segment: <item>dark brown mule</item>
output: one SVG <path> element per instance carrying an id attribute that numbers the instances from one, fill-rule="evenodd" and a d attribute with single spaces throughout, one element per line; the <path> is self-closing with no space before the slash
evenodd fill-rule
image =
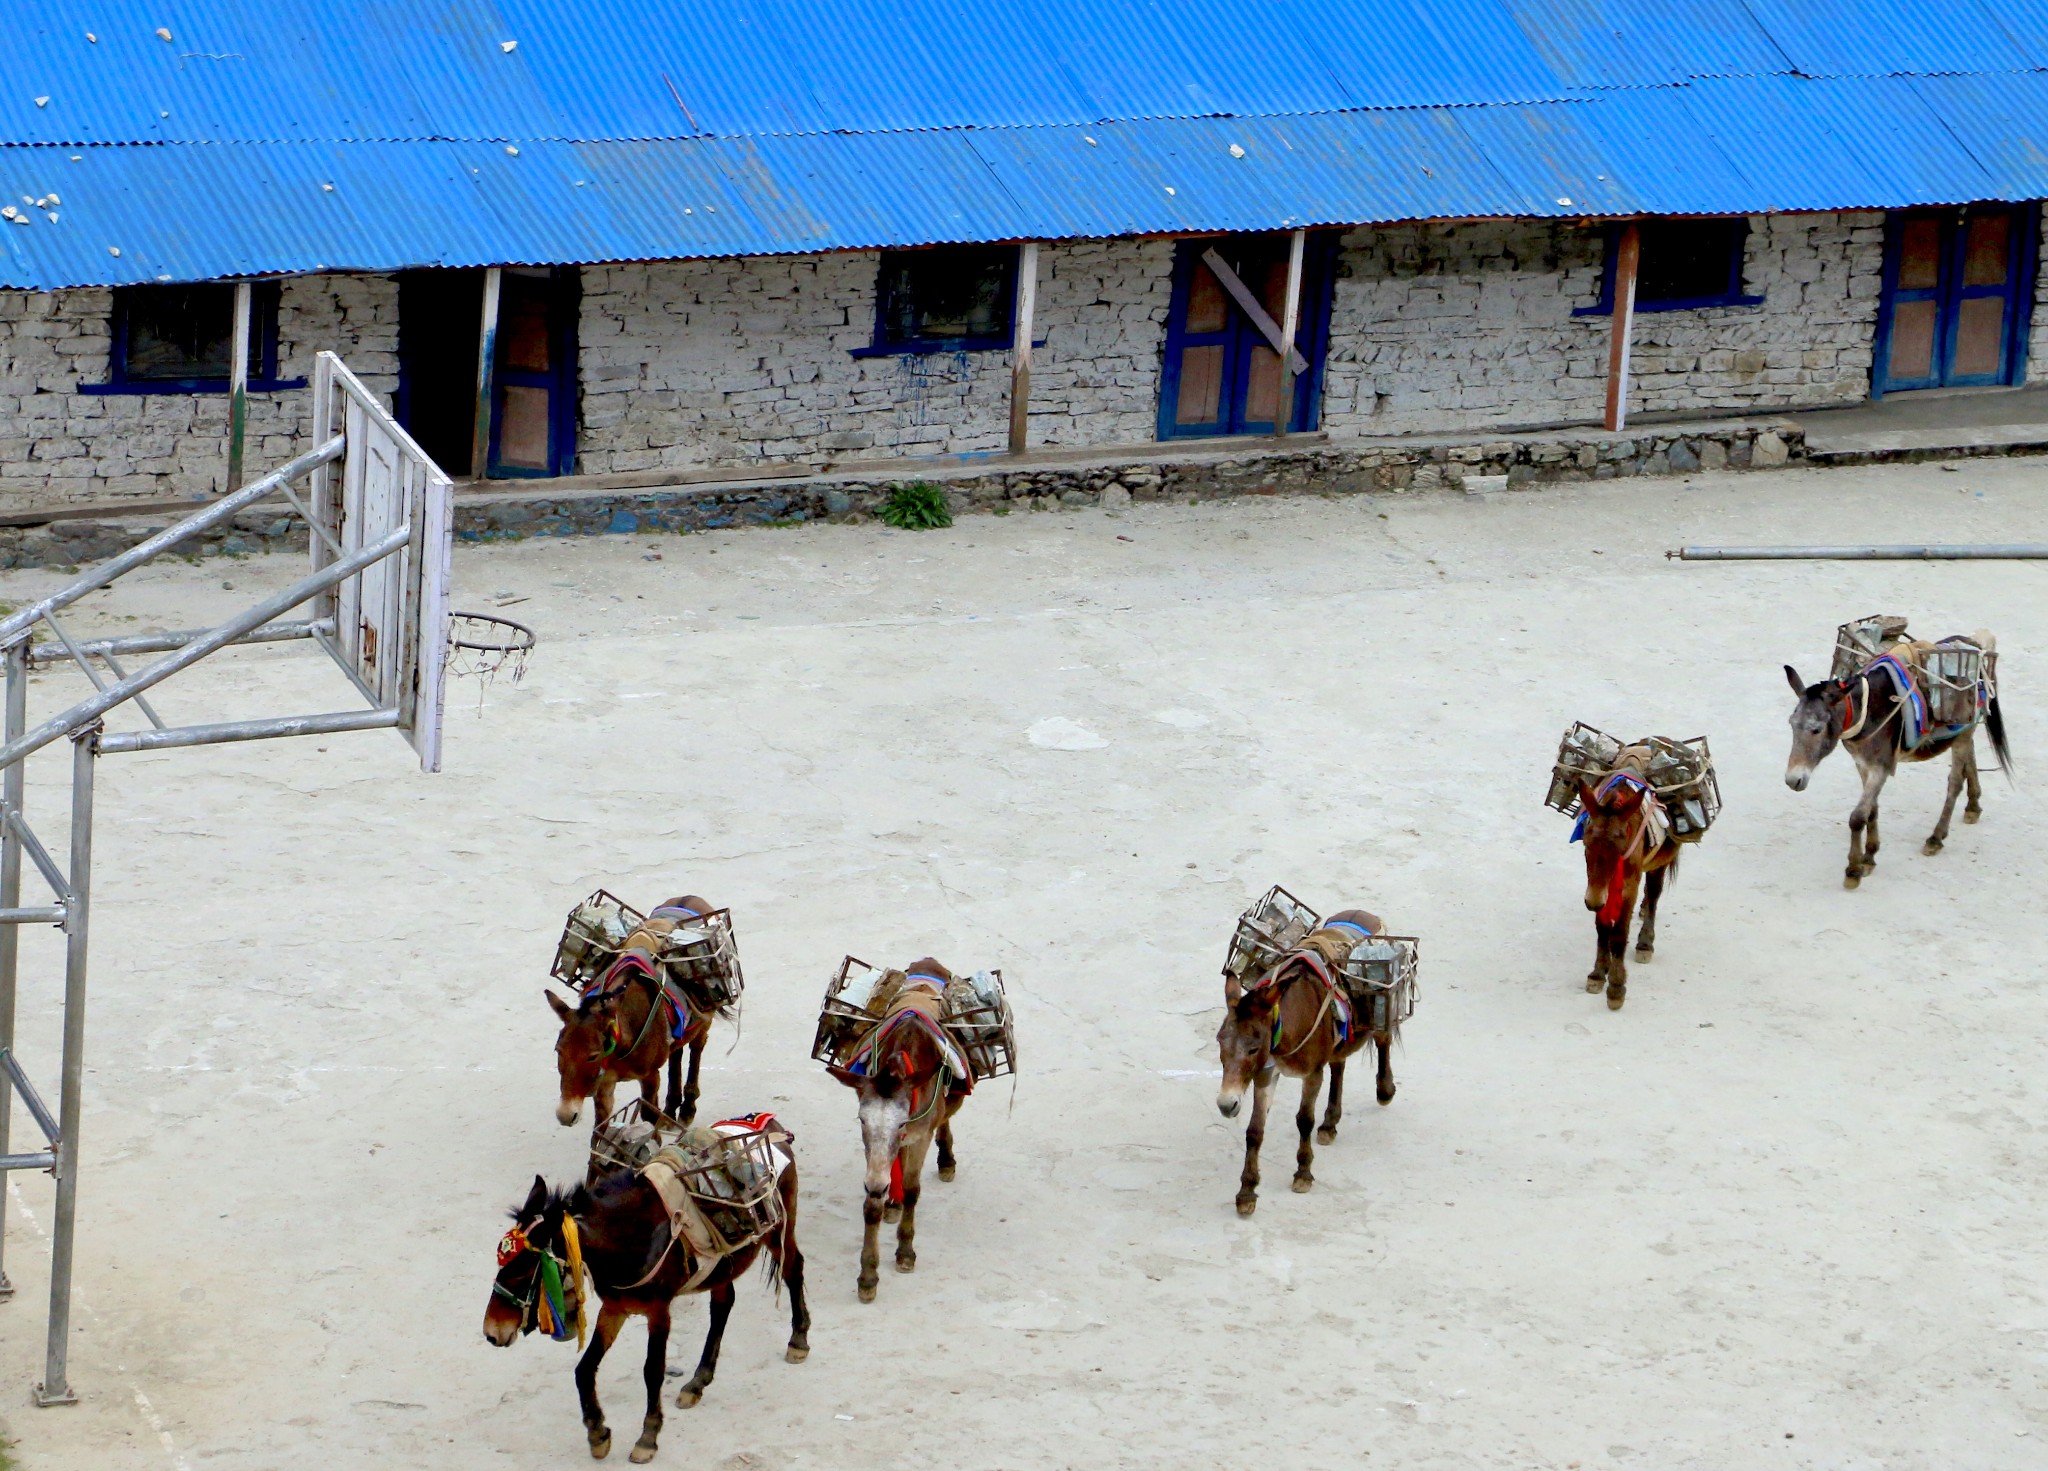
<path id="1" fill-rule="evenodd" d="M 646 1318 L 649 1335 L 643 1374 L 647 1399 L 642 1431 L 629 1459 L 638 1464 L 653 1459 L 664 1417 L 660 1401 L 673 1299 L 686 1293 L 710 1293 L 710 1326 L 694 1375 L 678 1390 L 678 1406 L 694 1406 L 714 1377 L 722 1336 L 736 1295 L 734 1284 L 766 1247 L 775 1279 L 790 1291 L 792 1327 L 785 1358 L 796 1363 L 807 1357 L 809 1320 L 804 1287 L 804 1261 L 796 1239 L 798 1180 L 793 1161 L 777 1178 L 784 1219 L 767 1240 L 720 1259 L 707 1270 L 680 1239 L 671 1239 L 666 1208 L 654 1187 L 630 1170 L 607 1175 L 593 1187 L 551 1192 L 539 1176 L 499 1248 L 500 1264 L 484 1319 L 484 1335 L 494 1345 L 507 1346 L 535 1326 L 536 1306 L 543 1293 L 543 1257 L 551 1258 L 563 1285 L 567 1322 L 574 1324 L 580 1314 L 580 1282 L 572 1285 L 564 1217 L 574 1219 L 583 1262 L 600 1303 L 594 1336 L 576 1366 L 575 1377 L 591 1454 L 603 1459 L 612 1442 L 596 1392 L 597 1369 L 628 1315 Z"/>
<path id="2" fill-rule="evenodd" d="M 1974 825 L 1981 815 L 1981 788 L 1974 746 L 1975 726 L 1945 737 L 1937 734 L 1906 750 L 1905 708 L 1893 679 L 1869 669 L 1848 678 L 1806 685 L 1788 664 L 1784 673 L 1798 701 L 1790 719 L 1794 739 L 1785 779 L 1793 791 L 1804 791 L 1816 766 L 1839 744 L 1847 748 L 1862 780 L 1862 792 L 1849 818 L 1850 844 L 1843 886 L 1854 890 L 1874 867 L 1879 845 L 1878 803 L 1881 792 L 1900 761 L 1922 762 L 1947 754 L 1952 758 L 1942 813 L 1922 850 L 1930 856 L 1940 852 L 1946 841 L 1957 796 L 1967 787 L 1964 821 Z M 2010 770 L 2009 748 L 1997 697 L 1991 695 L 1981 719 L 2003 769 Z M 1854 733 L 1845 735 L 1854 720 Z"/>
<path id="3" fill-rule="evenodd" d="M 637 973 L 616 987 L 593 986 L 574 1008 L 551 990 L 544 995 L 562 1024 L 556 1045 L 560 1091 L 557 1118 L 565 1127 L 576 1124 L 584 1099 L 595 1097 L 599 1123 L 614 1112 L 614 1087 L 621 1081 L 638 1083 L 646 1106 L 652 1110 L 662 1071 L 666 1067 L 668 1087 L 661 1111 L 685 1125 L 695 1119 L 701 1062 L 715 1012 L 699 1010 L 684 996 L 674 1002 L 690 1010 L 681 1038 L 672 1037 L 659 978 Z M 712 905 L 697 895 L 667 900 L 661 909 L 684 908 L 699 914 L 711 912 Z M 687 1081 L 682 1077 L 682 1058 L 688 1052 Z"/>
<path id="4" fill-rule="evenodd" d="M 1389 1059 L 1394 1030 L 1376 1031 L 1354 1019 L 1348 1037 L 1343 1035 L 1336 997 L 1312 967 L 1298 955 L 1286 959 L 1247 990 L 1232 982 L 1226 987 L 1227 1010 L 1218 1034 L 1223 1076 L 1217 1108 L 1226 1119 L 1237 1116 L 1247 1087 L 1253 1090 L 1253 1109 L 1245 1134 L 1246 1152 L 1235 1209 L 1245 1217 L 1256 1211 L 1259 1163 L 1273 1084 L 1280 1073 L 1303 1079 L 1296 1119 L 1299 1141 L 1292 1190 L 1301 1194 L 1313 1188 L 1311 1136 L 1326 1145 L 1334 1142 L 1341 1117 L 1345 1060 L 1370 1042 L 1377 1047 L 1376 1095 L 1380 1104 L 1390 1104 L 1397 1090 Z M 1330 916 L 1323 924 L 1349 923 L 1376 935 L 1383 929 L 1378 917 L 1353 908 Z M 1314 1113 L 1326 1069 L 1330 1078 L 1330 1095 L 1321 1127 L 1314 1129 Z"/>
<path id="5" fill-rule="evenodd" d="M 1654 794 L 1638 780 L 1618 780 L 1612 774 L 1597 784 L 1580 783 L 1584 817 L 1581 832 L 1587 875 L 1584 903 L 1596 920 L 1596 959 L 1586 981 L 1586 991 L 1596 993 L 1605 988 L 1609 1009 L 1620 1009 L 1626 1001 L 1628 938 L 1639 895 L 1643 902 L 1634 958 L 1640 964 L 1653 959 L 1657 910 L 1663 891 L 1676 876 L 1680 850 Z M 1635 777 L 1625 750 L 1618 774 Z"/>
<path id="6" fill-rule="evenodd" d="M 930 1145 L 937 1140 L 939 1179 L 951 1182 L 957 1169 L 951 1123 L 972 1087 L 948 1075 L 946 1054 L 935 1037 L 923 1026 L 908 1024 L 889 1028 L 882 1043 L 868 1054 L 866 1071 L 833 1066 L 832 1074 L 859 1094 L 858 1111 L 866 1160 L 863 1212 L 864 1234 L 857 1288 L 860 1301 L 873 1302 L 878 1289 L 879 1231 L 886 1215 L 897 1218 L 895 1262 L 898 1272 L 914 1271 L 916 1211 L 921 1192 L 921 1174 Z M 906 968 L 910 977 L 927 976 L 943 989 L 953 974 L 929 956 Z"/>

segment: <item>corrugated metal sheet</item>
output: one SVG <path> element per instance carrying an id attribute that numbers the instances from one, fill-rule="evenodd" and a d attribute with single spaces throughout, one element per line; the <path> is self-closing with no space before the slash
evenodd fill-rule
<path id="1" fill-rule="evenodd" d="M 860 0 L 361 0 L 43 0 L 0 8 L 0 199 L 62 199 L 0 230 L 0 285 L 46 286 L 434 264 L 545 263 L 779 253 L 972 240 L 1218 231 L 1428 218 L 1706 213 L 1895 206 L 2048 193 L 2048 0 L 1859 0 L 1276 0 L 1254 8 L 1219 0 Z"/>

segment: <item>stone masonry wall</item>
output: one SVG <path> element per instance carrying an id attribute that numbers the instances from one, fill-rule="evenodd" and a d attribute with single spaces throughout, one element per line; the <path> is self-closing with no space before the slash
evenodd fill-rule
<path id="1" fill-rule="evenodd" d="M 0 510 L 53 509 L 82 504 L 197 500 L 220 492 L 225 482 L 229 401 L 225 394 L 88 395 L 76 392 L 78 385 L 107 381 L 112 293 L 101 287 L 46 293 L 0 291 Z M 315 352 L 335 349 L 368 386 L 388 397 L 397 385 L 397 290 L 389 277 L 326 275 L 284 281 L 279 308 L 279 377 L 310 377 Z M 256 472 L 292 457 L 310 431 L 310 395 L 305 389 L 250 394 L 246 462 Z"/>
<path id="2" fill-rule="evenodd" d="M 2035 291 L 2029 331 L 2026 378 L 2029 384 L 2048 381 L 2048 295 L 2042 288 L 2048 281 L 2048 207 L 2041 210 Z"/>
<path id="3" fill-rule="evenodd" d="M 968 453 L 1001 449 L 1007 442 L 1010 355 L 1006 350 L 855 358 L 873 339 L 878 254 L 851 252 L 830 255 L 589 267 L 584 270 L 580 357 L 584 412 L 578 468 L 589 474 L 817 460 L 886 454 Z M 1031 418 L 1033 444 L 1081 446 L 1148 441 L 1154 436 L 1160 356 L 1170 288 L 1171 241 L 1098 241 L 1049 246 L 1041 251 Z"/>
<path id="4" fill-rule="evenodd" d="M 1333 311 L 1324 422 L 1335 437 L 1593 421 L 1603 412 L 1610 318 L 1571 314 L 1598 299 L 1604 247 L 1603 230 L 1548 221 L 1378 227 L 1351 231 L 1344 240 Z M 1631 405 L 1633 413 L 1794 408 L 1854 402 L 1867 397 L 1882 251 L 1882 217 L 1874 213 L 1755 217 L 1746 249 L 1745 292 L 1766 298 L 1760 305 L 1638 314 L 1635 327 Z"/>

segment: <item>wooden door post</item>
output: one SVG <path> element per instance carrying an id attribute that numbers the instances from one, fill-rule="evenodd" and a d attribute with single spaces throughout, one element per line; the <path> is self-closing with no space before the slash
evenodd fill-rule
<path id="1" fill-rule="evenodd" d="M 233 286 L 230 388 L 230 417 L 226 492 L 231 493 L 241 488 L 244 478 L 247 423 L 247 394 L 248 366 L 252 337 L 253 285 L 247 281 L 238 281 Z"/>
<path id="2" fill-rule="evenodd" d="M 1638 222 L 1631 221 L 1623 225 L 1617 245 L 1604 425 L 1609 432 L 1618 432 L 1625 427 L 1627 413 L 1627 394 L 1637 282 L 1640 259 L 1640 227 Z"/>
<path id="3" fill-rule="evenodd" d="M 1292 415 L 1295 378 L 1295 341 L 1299 328 L 1301 286 L 1304 262 L 1306 230 L 1298 229 L 1291 232 L 1278 351 L 1278 394 L 1274 432 L 1275 439 L 1287 436 Z"/>
<path id="4" fill-rule="evenodd" d="M 498 322 L 502 272 L 499 267 L 486 268 L 483 291 L 477 376 L 477 393 L 470 473 L 473 479 L 483 480 L 488 474 L 492 410 L 495 385 L 495 341 Z"/>
<path id="5" fill-rule="evenodd" d="M 1026 451 L 1028 440 L 1028 417 L 1039 246 L 1035 241 L 1020 246 L 1013 340 L 1013 359 L 1008 446 L 1010 454 L 1021 455 Z"/>

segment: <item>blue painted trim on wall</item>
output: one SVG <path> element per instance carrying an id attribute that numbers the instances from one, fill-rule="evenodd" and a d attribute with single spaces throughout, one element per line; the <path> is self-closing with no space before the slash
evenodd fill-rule
<path id="1" fill-rule="evenodd" d="M 905 251 L 883 251 L 878 262 L 874 295 L 874 326 L 871 344 L 850 350 L 850 356 L 857 358 L 906 356 L 973 351 L 1007 351 L 1013 346 L 1020 246 L 1011 246 L 1005 269 L 1003 300 L 1004 329 L 1000 333 L 977 337 L 896 339 L 888 336 L 886 277 L 892 255 L 913 253 Z M 921 254 L 952 249 L 985 252 L 987 245 L 939 245 L 915 252 Z"/>
<path id="2" fill-rule="evenodd" d="M 493 347 L 499 359 L 493 372 L 491 418 L 488 446 L 488 477 L 494 479 L 545 479 L 573 473 L 580 420 L 580 382 L 577 327 L 581 296 L 579 267 L 554 267 L 549 278 L 548 326 L 550 367 L 545 375 L 510 370 L 502 360 L 503 337 Z M 549 466 L 545 469 L 501 465 L 499 461 L 505 387 L 510 383 L 544 387 L 549 395 Z"/>
<path id="3" fill-rule="evenodd" d="M 1730 284 L 1725 292 L 1698 297 L 1645 300 L 1639 295 L 1635 305 L 1636 314 L 1643 314 L 1733 306 L 1754 306 L 1763 304 L 1765 296 L 1744 294 L 1742 290 L 1749 228 L 1745 219 L 1730 265 Z M 1605 228 L 1605 245 L 1599 298 L 1595 304 L 1572 309 L 1573 317 L 1608 316 L 1613 315 L 1620 224 L 1611 224 Z"/>
<path id="4" fill-rule="evenodd" d="M 2009 278 L 1999 288 L 1961 286 L 1968 232 L 1960 224 L 1967 219 L 1969 206 L 1930 210 L 1893 211 L 1887 215 L 1878 317 L 1873 340 L 1871 398 L 1878 401 L 1890 393 L 1941 387 L 2012 386 L 2024 383 L 2040 250 L 2040 202 L 2029 201 L 1988 207 L 2012 209 Z M 1955 375 L 1952 370 L 1960 319 L 1959 302 L 1976 297 L 2003 294 L 2006 298 L 2003 353 L 1999 370 L 1991 374 Z M 1928 377 L 1895 380 L 1888 375 L 1895 309 L 1902 297 L 1908 301 L 1931 300 L 1937 303 L 1936 331 Z M 1931 216 L 1942 219 L 1941 272 L 1936 287 L 1902 289 L 1898 286 L 1902 234 L 1908 219 Z"/>
<path id="5" fill-rule="evenodd" d="M 130 377 L 126 371 L 130 310 L 136 294 L 157 289 L 153 284 L 115 288 L 110 319 L 110 346 L 106 381 L 98 384 L 78 384 L 76 391 L 88 396 L 175 395 L 225 394 L 231 391 L 230 378 L 175 379 Z M 282 287 L 275 280 L 252 283 L 252 346 L 255 352 L 247 386 L 249 392 L 273 392 L 305 388 L 307 379 L 278 379 L 278 314 Z"/>

